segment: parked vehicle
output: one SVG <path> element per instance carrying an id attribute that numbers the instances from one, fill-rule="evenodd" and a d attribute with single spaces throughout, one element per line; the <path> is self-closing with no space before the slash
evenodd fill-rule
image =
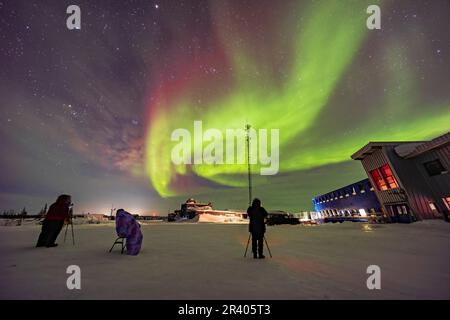
<path id="1" fill-rule="evenodd" d="M 300 224 L 300 223 L 299 219 L 294 217 L 283 211 L 277 211 L 275 212 L 270 212 L 268 215 L 267 221 L 267 225 L 275 225 L 288 224 L 293 225 Z"/>

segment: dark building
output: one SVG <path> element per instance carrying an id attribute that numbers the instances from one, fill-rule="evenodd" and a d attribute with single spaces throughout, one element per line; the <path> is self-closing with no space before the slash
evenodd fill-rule
<path id="1" fill-rule="evenodd" d="M 405 142 L 370 142 L 351 156 L 355 160 L 360 160 L 374 188 L 383 213 L 394 220 L 401 220 L 407 218 L 415 220 L 438 218 L 448 218 L 450 210 L 450 132 L 429 141 Z"/>
<path id="2" fill-rule="evenodd" d="M 325 194 L 313 198 L 313 202 L 315 211 L 321 213 L 321 217 L 339 217 L 358 216 L 365 217 L 369 214 L 378 212 L 379 214 L 381 211 L 380 203 L 368 178 Z"/>

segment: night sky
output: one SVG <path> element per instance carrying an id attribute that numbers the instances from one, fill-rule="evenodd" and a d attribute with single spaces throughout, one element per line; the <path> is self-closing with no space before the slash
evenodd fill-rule
<path id="1" fill-rule="evenodd" d="M 361 164 L 350 159 L 350 155 L 368 142 L 376 140 L 419 140 L 432 138 L 450 130 L 450 0 L 416 1 L 261 1 L 200 1 L 126 1 L 0 0 L 0 138 L 2 150 L 0 161 L 0 210 L 25 208 L 36 214 L 45 203 L 51 204 L 60 193 L 72 194 L 76 212 L 109 213 L 112 204 L 138 214 L 165 214 L 190 196 L 204 202 L 212 201 L 217 209 L 247 208 L 246 165 L 216 165 L 174 166 L 170 160 L 171 132 L 177 128 L 192 128 L 194 120 L 203 120 L 203 126 L 220 129 L 243 128 L 248 121 L 254 128 L 280 129 L 280 173 L 274 176 L 260 176 L 254 167 L 254 192 L 268 209 L 312 210 L 311 198 L 366 177 Z M 67 30 L 66 9 L 71 3 L 81 7 L 81 30 Z M 366 9 L 371 3 L 381 6 L 381 30 L 368 30 Z"/>

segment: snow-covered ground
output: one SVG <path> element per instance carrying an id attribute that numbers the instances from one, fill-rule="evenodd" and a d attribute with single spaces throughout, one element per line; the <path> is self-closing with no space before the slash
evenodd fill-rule
<path id="1" fill-rule="evenodd" d="M 359 223 L 328 224 L 317 226 L 280 226 L 268 227 L 267 239 L 274 259 L 256 260 L 243 257 L 248 235 L 246 225 L 153 223 L 142 226 L 144 237 L 143 248 L 138 256 L 121 255 L 118 247 L 113 253 L 107 253 L 116 236 L 113 225 L 85 225 L 75 226 L 75 247 L 70 240 L 63 244 L 63 231 L 58 240 L 59 246 L 55 248 L 33 248 L 40 230 L 38 226 L 0 227 L 0 299 L 237 299 L 420 299 L 437 298 L 450 299 L 450 224 L 440 221 L 426 221 L 408 225 L 370 225 Z M 66 286 L 66 268 L 70 265 L 78 265 L 81 269 L 81 290 L 68 290 Z M 378 265 L 381 269 L 381 290 L 368 290 L 366 286 L 366 268 L 370 265 Z"/>

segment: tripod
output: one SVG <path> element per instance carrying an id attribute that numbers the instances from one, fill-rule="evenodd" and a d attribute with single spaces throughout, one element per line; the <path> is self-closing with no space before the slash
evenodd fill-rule
<path id="1" fill-rule="evenodd" d="M 265 237 L 265 235 L 263 238 L 265 242 L 267 248 L 270 256 L 272 258 L 271 250 L 270 249 L 267 241 Z M 245 258 L 246 256 L 251 236 L 251 233 L 249 233 L 248 241 L 247 242 L 246 249 L 244 255 Z"/>
<path id="2" fill-rule="evenodd" d="M 70 212 L 69 217 L 68 223 L 67 223 L 65 232 L 64 237 L 64 242 L 65 244 L 68 229 L 69 227 L 70 224 L 71 226 L 72 239 L 73 245 L 75 245 L 74 234 L 73 224 L 72 217 L 72 212 Z"/>

